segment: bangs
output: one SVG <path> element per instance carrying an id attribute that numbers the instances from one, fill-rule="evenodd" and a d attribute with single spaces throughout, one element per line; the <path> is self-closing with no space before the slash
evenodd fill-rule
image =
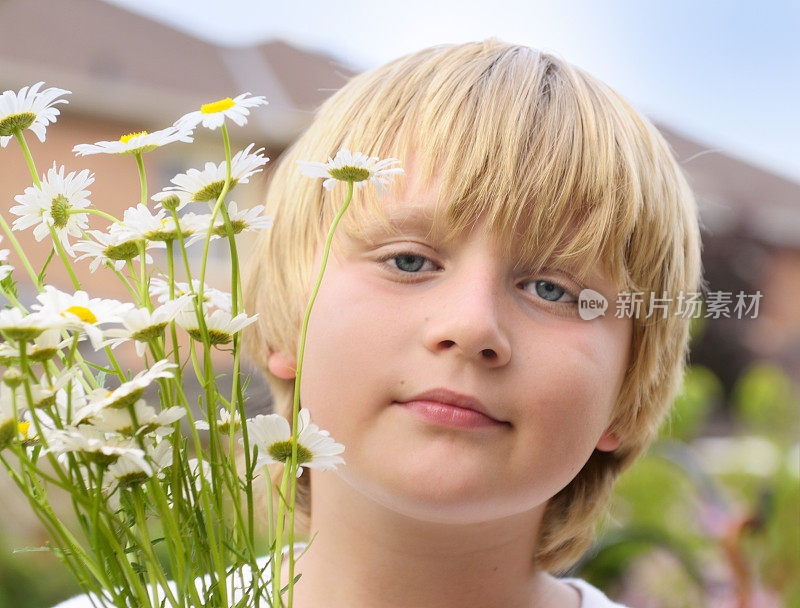
<path id="1" fill-rule="evenodd" d="M 391 72 L 368 91 L 373 99 L 382 99 L 384 103 L 361 114 L 368 118 L 354 123 L 345 138 L 351 149 L 371 150 L 374 155 L 400 157 L 402 166 L 412 166 L 422 181 L 440 180 L 437 214 L 446 224 L 434 228 L 454 239 L 483 218 L 500 245 L 522 265 L 531 269 L 554 267 L 569 269 L 580 281 L 585 279 L 599 260 L 612 282 L 622 289 L 635 288 L 627 259 L 629 242 L 642 207 L 635 161 L 624 139 L 636 131 L 616 94 L 570 65 L 529 48 L 512 47 L 492 54 L 479 52 L 479 45 L 445 62 L 435 55 L 436 71 L 426 68 L 423 56 L 411 87 L 402 85 L 408 74 Z M 366 188 L 356 197 L 352 212 L 344 216 L 341 228 L 351 235 L 362 235 L 366 215 L 390 228 L 374 188 Z M 391 195 L 400 195 L 404 181 L 401 177 L 390 189 Z"/>

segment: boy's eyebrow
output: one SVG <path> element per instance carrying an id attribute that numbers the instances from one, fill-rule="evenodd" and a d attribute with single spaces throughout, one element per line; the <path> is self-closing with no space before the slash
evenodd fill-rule
<path id="1" fill-rule="evenodd" d="M 369 234 L 380 233 L 386 233 L 386 223 L 390 228 L 401 229 L 423 229 L 427 232 L 432 230 L 434 217 L 423 208 L 415 206 L 410 208 L 387 211 L 384 215 L 385 223 L 379 218 L 374 216 L 366 219 L 363 225 L 364 231 Z"/>

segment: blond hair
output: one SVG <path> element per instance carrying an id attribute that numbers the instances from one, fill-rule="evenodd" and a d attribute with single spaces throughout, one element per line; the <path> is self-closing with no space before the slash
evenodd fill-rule
<path id="1" fill-rule="evenodd" d="M 267 368 L 268 349 L 296 356 L 315 255 L 343 198 L 344 187 L 324 192 L 320 181 L 303 177 L 296 168 L 297 160 L 323 160 L 344 146 L 373 156 L 406 159 L 413 154 L 424 179 L 440 177 L 449 232 L 457 235 L 481 215 L 494 235 L 521 234 L 523 261 L 533 267 L 567 264 L 582 281 L 598 259 L 620 290 L 645 292 L 642 314 L 652 292 L 659 298 L 702 289 L 699 228 L 694 197 L 664 138 L 650 122 L 638 114 L 611 88 L 558 57 L 526 47 L 491 41 L 429 48 L 354 78 L 321 107 L 313 124 L 282 157 L 270 182 L 266 212 L 274 216 L 274 226 L 261 236 L 246 278 L 245 309 L 261 313 L 254 331 L 245 332 L 245 347 L 270 382 L 276 411 L 290 419 L 294 382 L 274 377 Z M 651 442 L 680 387 L 686 360 L 690 320 L 670 309 L 668 316 L 634 317 L 629 362 L 610 428 L 622 439 L 614 452 L 595 451 L 578 475 L 547 503 L 534 560 L 544 570 L 559 571 L 575 562 L 588 547 L 615 480 Z M 372 194 L 357 197 L 339 227 L 347 233 L 357 232 L 364 213 L 380 215 L 380 204 Z M 306 473 L 299 480 L 297 510 L 306 515 L 295 523 L 307 535 L 310 489 Z"/>

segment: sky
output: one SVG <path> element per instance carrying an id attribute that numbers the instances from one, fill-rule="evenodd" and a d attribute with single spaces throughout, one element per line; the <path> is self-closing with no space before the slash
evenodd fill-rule
<path id="1" fill-rule="evenodd" d="M 608 83 L 648 116 L 712 149 L 737 157 L 800 183 L 800 3 L 793 0 L 766 0 L 760 2 L 693 0 L 549 0 L 405 0 L 401 3 L 340 0 L 335 2 L 270 0 L 104 0 L 164 22 L 199 37 L 225 45 L 240 46 L 280 38 L 304 48 L 327 52 L 358 69 L 370 69 L 400 56 L 435 44 L 463 42 L 495 37 L 508 42 L 525 44 L 555 53 Z"/>

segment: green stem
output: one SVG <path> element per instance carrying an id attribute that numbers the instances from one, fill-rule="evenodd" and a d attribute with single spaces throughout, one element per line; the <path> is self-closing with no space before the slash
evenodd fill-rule
<path id="1" fill-rule="evenodd" d="M 125 286 L 129 293 L 134 299 L 138 299 L 138 294 L 136 290 L 121 272 L 117 270 L 112 261 L 106 261 L 106 267 L 116 274 L 119 279 Z"/>
<path id="2" fill-rule="evenodd" d="M 139 254 L 140 262 L 140 279 L 141 299 L 143 306 L 148 308 L 151 312 L 153 309 L 149 295 L 148 282 L 146 268 L 146 242 L 143 240 L 138 243 L 140 255 Z"/>
<path id="3" fill-rule="evenodd" d="M 114 223 L 118 223 L 121 221 L 109 214 L 94 208 L 84 208 L 80 209 L 70 209 L 67 214 L 86 213 L 95 214 L 105 218 L 109 220 Z"/>
<path id="4" fill-rule="evenodd" d="M 62 560 L 72 572 L 78 580 L 86 580 L 86 574 L 93 576 L 99 581 L 104 588 L 108 588 L 111 584 L 103 578 L 102 571 L 87 555 L 83 554 L 79 546 L 73 544 L 68 536 L 62 536 L 60 532 L 67 531 L 51 511 L 32 496 L 29 488 L 17 471 L 0 454 L 0 461 L 28 500 L 32 507 L 35 514 L 49 534 L 59 545 L 68 547 L 69 551 L 64 551 L 60 556 Z M 16 454 L 22 463 L 29 464 L 21 453 Z M 80 573 L 78 568 L 83 568 L 86 572 Z"/>
<path id="5" fill-rule="evenodd" d="M 116 374 L 120 379 L 122 383 L 126 382 L 127 380 L 124 373 L 118 363 L 113 353 L 113 352 L 109 346 L 105 346 L 104 349 L 108 357 L 109 361 L 112 365 L 114 369 Z"/>
<path id="6" fill-rule="evenodd" d="M 38 189 L 41 189 L 41 183 L 30 151 L 21 129 L 14 129 L 14 134 L 22 149 L 26 160 L 27 165 L 31 174 L 33 182 Z"/>
<path id="7" fill-rule="evenodd" d="M 276 523 L 275 543 L 272 561 L 273 571 L 273 583 L 272 608 L 280 608 L 282 602 L 280 598 L 281 585 L 280 580 L 282 556 L 282 542 L 284 522 L 284 500 L 279 501 L 279 508 Z M 284 467 L 284 471 L 281 483 L 280 494 L 286 496 L 286 488 L 291 472 L 290 467 Z M 290 524 L 290 536 L 293 531 Z M 291 607 L 291 599 L 289 599 L 289 606 Z M 292 558 L 290 554 L 290 568 Z"/>
<path id="8" fill-rule="evenodd" d="M 159 605 L 157 600 L 159 584 L 163 589 L 164 593 L 172 606 L 177 606 L 177 602 L 174 597 L 169 587 L 168 582 L 159 563 L 157 558 L 152 549 L 152 545 L 147 526 L 147 520 L 144 507 L 141 488 L 136 488 L 132 491 L 134 504 L 136 520 L 138 529 L 143 541 L 141 545 L 147 559 L 145 560 L 155 600 L 154 605 Z"/>
<path id="9" fill-rule="evenodd" d="M 136 160 L 139 174 L 140 182 L 140 200 L 141 204 L 146 206 L 147 198 L 147 184 L 145 170 L 144 166 L 141 152 L 136 152 L 135 155 Z"/>
<path id="10" fill-rule="evenodd" d="M 72 262 L 67 255 L 55 231 L 55 229 L 52 225 L 48 225 L 49 231 L 57 252 L 62 260 L 76 291 L 81 289 L 80 283 L 72 268 Z"/>
<path id="11" fill-rule="evenodd" d="M 289 606 L 292 606 L 294 579 L 294 521 L 298 443 L 299 430 L 298 425 L 300 387 L 303 360 L 308 323 L 313 305 L 321 283 L 326 266 L 335 230 L 341 218 L 350 204 L 353 194 L 353 181 L 347 181 L 348 189 L 345 201 L 334 219 L 330 228 L 324 245 L 322 261 L 315 285 L 306 309 L 302 325 L 295 381 L 292 417 L 292 457 L 290 467 L 292 483 L 289 503 L 292 507 L 289 514 L 289 579 L 288 598 Z M 279 508 L 278 523 L 280 524 L 282 514 Z M 278 589 L 280 589 L 280 583 L 278 579 Z"/>
<path id="12" fill-rule="evenodd" d="M 12 243 L 12 245 L 29 274 L 35 286 L 41 291 L 41 286 L 37 275 L 33 270 L 22 249 L 13 235 L 10 228 L 3 217 L 1 215 L 2 225 L 4 231 Z M 41 190 L 41 183 L 31 153 L 21 129 L 15 129 L 14 134 L 20 145 L 26 160 L 34 185 Z"/>
<path id="13" fill-rule="evenodd" d="M 13 234 L 10 227 L 7 223 L 4 217 L 0 214 L 0 225 L 10 242 L 17 255 L 21 261 L 33 283 L 37 290 L 41 292 L 43 289 L 37 274 L 33 269 L 18 241 Z"/>
<path id="14" fill-rule="evenodd" d="M 210 223 L 204 244 L 198 293 L 198 298 L 202 303 L 202 296 L 208 251 L 211 235 L 213 234 L 215 219 L 220 209 L 224 203 L 225 197 L 231 186 L 231 162 L 230 145 L 226 126 L 223 122 L 222 131 L 226 156 L 226 175 L 225 182 L 214 207 L 211 216 Z M 235 310 L 236 289 L 232 295 L 234 303 L 232 310 Z"/>

